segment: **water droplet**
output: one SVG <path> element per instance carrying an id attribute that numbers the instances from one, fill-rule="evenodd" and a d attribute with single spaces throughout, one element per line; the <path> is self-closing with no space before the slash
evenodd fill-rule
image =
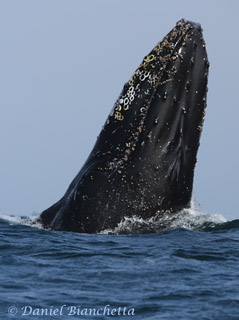
<path id="1" fill-rule="evenodd" d="M 194 65 L 195 61 L 194 62 L 194 57 L 192 57 L 190 61 L 192 66 Z"/>
<path id="2" fill-rule="evenodd" d="M 152 137 L 152 132 L 150 132 L 147 136 L 148 139 L 151 139 Z"/>
<path id="3" fill-rule="evenodd" d="M 185 86 L 186 93 L 187 91 L 188 93 L 191 85 L 191 82 L 189 81 L 188 80 Z"/>
<path id="4" fill-rule="evenodd" d="M 166 92 L 164 92 L 163 96 L 163 100 L 166 100 L 167 98 L 168 93 Z"/>
<path id="5" fill-rule="evenodd" d="M 154 123 L 157 124 L 158 124 L 158 122 L 159 120 L 157 116 L 154 120 Z"/>

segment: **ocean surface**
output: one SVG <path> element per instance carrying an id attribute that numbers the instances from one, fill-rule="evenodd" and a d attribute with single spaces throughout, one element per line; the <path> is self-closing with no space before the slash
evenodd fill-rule
<path id="1" fill-rule="evenodd" d="M 1 249 L 0 272 L 1 295 L 0 304 L 0 319 L 100 319 L 159 319 L 170 320 L 205 319 L 226 320 L 239 319 L 239 220 L 227 221 L 223 216 L 206 214 L 193 209 L 179 213 L 177 218 L 165 224 L 163 231 L 155 221 L 143 221 L 139 219 L 128 219 L 114 230 L 107 230 L 103 233 L 95 235 L 48 231 L 27 225 L 26 217 L 0 216 L 0 245 Z"/>

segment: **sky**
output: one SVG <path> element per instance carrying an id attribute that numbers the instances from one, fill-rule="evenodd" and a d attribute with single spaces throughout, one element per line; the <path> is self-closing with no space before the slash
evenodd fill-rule
<path id="1" fill-rule="evenodd" d="M 239 4 L 237 0 L 219 1 L 209 0 L 172 0 L 168 1 L 152 0 L 0 0 L 0 149 L 0 214 L 27 215 L 42 211 L 60 199 L 88 156 L 107 117 L 123 87 L 144 57 L 175 25 L 177 21 L 182 18 L 201 23 L 203 28 L 210 62 L 208 104 L 194 180 L 194 197 L 204 212 L 219 213 L 230 220 L 239 218 L 237 206 L 239 171 L 238 125 L 239 63 L 238 20 Z"/>

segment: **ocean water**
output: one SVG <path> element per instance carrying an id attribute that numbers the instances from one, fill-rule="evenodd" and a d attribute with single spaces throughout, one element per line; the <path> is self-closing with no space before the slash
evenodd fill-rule
<path id="1" fill-rule="evenodd" d="M 226 320 L 239 319 L 239 220 L 229 221 L 219 215 L 210 215 L 191 209 L 179 214 L 176 219 L 166 219 L 163 229 L 154 221 L 143 221 L 135 218 L 126 220 L 114 230 L 107 230 L 103 233 L 93 235 L 50 231 L 28 226 L 25 217 L 0 216 L 0 245 L 1 249 L 0 274 L 1 291 L 0 319 L 100 319 L 157 319 L 170 320 L 175 319 Z"/>

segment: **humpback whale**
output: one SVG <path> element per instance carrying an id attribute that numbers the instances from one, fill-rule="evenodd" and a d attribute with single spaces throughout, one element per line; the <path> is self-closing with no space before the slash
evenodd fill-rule
<path id="1" fill-rule="evenodd" d="M 192 195 L 193 179 L 197 153 L 205 114 L 209 63 L 200 24 L 182 19 L 176 25 L 153 49 L 143 60 L 128 82 L 124 84 L 123 89 L 112 110 L 88 158 L 62 198 L 52 206 L 41 213 L 36 221 L 41 223 L 43 227 L 52 230 L 70 231 L 84 233 L 95 233 L 116 227 L 125 217 L 137 216 L 145 219 L 156 216 L 160 217 L 166 214 L 172 214 L 189 207 Z"/>

